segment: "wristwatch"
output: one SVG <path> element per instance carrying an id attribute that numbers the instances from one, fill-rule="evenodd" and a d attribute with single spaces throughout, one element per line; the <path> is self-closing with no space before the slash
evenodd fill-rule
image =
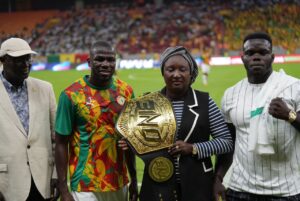
<path id="1" fill-rule="evenodd" d="M 192 149 L 192 155 L 194 156 L 198 155 L 198 150 L 195 144 L 193 144 Z"/>
<path id="2" fill-rule="evenodd" d="M 297 113 L 293 110 L 290 110 L 289 114 L 288 121 L 291 123 L 295 121 L 297 117 Z"/>

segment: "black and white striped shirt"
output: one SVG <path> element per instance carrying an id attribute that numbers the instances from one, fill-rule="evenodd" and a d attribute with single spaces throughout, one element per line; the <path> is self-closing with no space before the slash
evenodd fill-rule
<path id="1" fill-rule="evenodd" d="M 246 77 L 234 86 L 226 90 L 222 100 L 222 110 L 226 122 L 231 123 L 236 127 L 236 138 L 234 156 L 231 175 L 228 186 L 233 190 L 257 194 L 283 196 L 292 196 L 300 193 L 300 133 L 295 130 L 288 121 L 280 120 L 273 118 L 274 132 L 275 137 L 273 146 L 276 154 L 268 155 L 260 155 L 255 152 L 248 152 L 250 123 L 250 115 L 252 107 L 257 100 L 256 98 L 264 84 L 250 84 Z M 291 103 L 295 111 L 300 111 L 300 80 L 292 85 L 283 90 L 278 96 L 283 98 Z"/>

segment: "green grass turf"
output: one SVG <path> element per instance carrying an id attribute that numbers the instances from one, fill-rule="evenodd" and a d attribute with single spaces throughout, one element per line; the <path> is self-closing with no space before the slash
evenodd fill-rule
<path id="1" fill-rule="evenodd" d="M 193 88 L 203 91 L 209 92 L 211 97 L 213 98 L 218 105 L 220 106 L 221 98 L 226 88 L 233 85 L 240 80 L 246 76 L 246 74 L 243 66 L 239 65 L 233 66 L 224 66 L 212 67 L 211 72 L 208 79 L 208 86 L 203 86 L 201 80 L 201 72 L 193 85 Z M 163 79 L 161 75 L 160 69 L 132 69 L 130 70 L 119 70 L 117 74 L 121 79 L 129 83 L 133 88 L 137 97 L 145 92 L 149 92 L 156 91 L 162 88 L 164 85 Z M 30 76 L 34 77 L 51 82 L 54 88 L 57 100 L 61 91 L 69 85 L 74 81 L 84 75 L 89 74 L 89 71 L 79 71 L 71 70 L 69 71 L 59 71 L 61 72 L 46 71 L 32 72 Z M 280 67 L 284 69 L 286 73 L 294 76 L 300 79 L 300 64 L 274 64 L 273 68 L 277 71 Z M 139 182 L 142 179 L 143 163 L 139 158 L 137 161 L 138 176 Z"/>

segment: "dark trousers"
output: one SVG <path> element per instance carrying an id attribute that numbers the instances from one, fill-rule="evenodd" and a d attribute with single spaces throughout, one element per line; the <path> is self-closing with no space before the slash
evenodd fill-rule
<path id="1" fill-rule="evenodd" d="M 34 182 L 33 178 L 31 178 L 31 186 L 29 195 L 26 200 L 27 201 L 45 201 L 45 200 L 38 190 Z"/>
<path id="2" fill-rule="evenodd" d="M 300 201 L 300 194 L 299 194 L 292 196 L 285 197 L 281 197 L 266 195 L 258 195 L 244 192 L 240 192 L 232 190 L 233 189 L 228 189 L 226 192 L 226 201 Z"/>

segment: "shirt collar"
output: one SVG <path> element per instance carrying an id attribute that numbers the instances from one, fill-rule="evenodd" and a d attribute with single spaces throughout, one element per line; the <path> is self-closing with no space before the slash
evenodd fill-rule
<path id="1" fill-rule="evenodd" d="M 0 74 L 0 78 L 3 82 L 4 85 L 6 89 L 16 89 L 14 90 L 22 89 L 27 86 L 26 85 L 25 79 L 23 82 L 21 86 L 17 87 L 14 86 L 8 81 L 7 80 L 3 75 L 3 70 Z"/>

